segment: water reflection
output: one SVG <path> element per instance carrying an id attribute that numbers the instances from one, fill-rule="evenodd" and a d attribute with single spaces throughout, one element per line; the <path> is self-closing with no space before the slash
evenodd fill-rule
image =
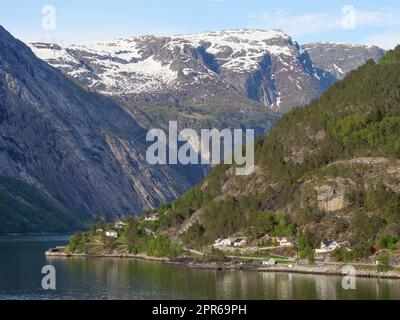
<path id="1" fill-rule="evenodd" d="M 0 299 L 193 299 L 262 299 L 266 300 L 289 299 L 400 299 L 400 280 L 356 279 L 357 290 L 343 290 L 341 284 L 342 278 L 329 276 L 239 271 L 224 271 L 189 269 L 152 262 L 125 259 L 101 258 L 73 258 L 69 259 L 55 258 L 46 258 L 42 253 L 47 248 L 65 243 L 65 239 L 55 238 L 24 238 L 15 240 L 0 238 Z M 41 267 L 45 264 L 53 264 L 57 272 L 57 291 L 48 292 L 41 289 Z"/>

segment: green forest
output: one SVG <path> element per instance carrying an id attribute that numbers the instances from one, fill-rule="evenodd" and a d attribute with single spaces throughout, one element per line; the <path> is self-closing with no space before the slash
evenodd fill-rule
<path id="1" fill-rule="evenodd" d="M 5 233 L 39 233 L 46 229 L 49 232 L 69 232 L 86 227 L 84 222 L 80 221 L 52 200 L 43 196 L 38 190 L 22 182 L 10 178 L 0 177 L 0 234 Z"/>
<path id="2" fill-rule="evenodd" d="M 330 228 L 328 233 L 354 242 L 353 258 L 368 256 L 378 244 L 382 248 L 396 249 L 400 233 L 400 197 L 396 189 L 397 180 L 387 172 L 372 173 L 376 168 L 366 168 L 361 165 L 350 167 L 336 163 L 364 157 L 373 158 L 383 157 L 388 163 L 394 163 L 400 158 L 400 45 L 395 50 L 389 51 L 377 64 L 372 60 L 332 86 L 327 92 L 307 106 L 297 108 L 284 115 L 268 135 L 256 140 L 256 176 L 236 177 L 229 174 L 229 167 L 225 165 L 216 167 L 203 182 L 190 190 L 177 200 L 154 211 L 160 215 L 160 221 L 154 229 L 158 231 L 176 228 L 196 211 L 201 210 L 201 219 L 190 227 L 180 238 L 187 244 L 197 247 L 212 243 L 220 235 L 227 236 L 238 233 L 253 237 L 266 233 L 278 236 L 297 236 L 299 249 L 306 255 L 313 248 L 317 247 L 324 236 L 320 228 Z M 346 206 L 337 215 L 324 213 L 316 204 L 315 191 L 311 190 L 306 200 L 300 198 L 310 180 L 315 184 L 339 178 L 352 182 L 346 188 Z"/>

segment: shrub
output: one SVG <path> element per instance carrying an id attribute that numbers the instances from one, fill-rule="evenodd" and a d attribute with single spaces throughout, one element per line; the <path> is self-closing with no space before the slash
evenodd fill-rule
<path id="1" fill-rule="evenodd" d="M 223 262 L 227 260 L 227 259 L 224 252 L 213 247 L 212 247 L 209 253 L 207 253 L 204 257 L 204 262 Z"/>
<path id="2" fill-rule="evenodd" d="M 395 250 L 397 249 L 397 245 L 398 239 L 396 236 L 392 235 L 385 235 L 380 238 L 378 243 L 380 248 L 382 249 Z"/>
<path id="3" fill-rule="evenodd" d="M 391 268 L 389 256 L 385 254 L 378 256 L 378 270 L 381 271 L 389 271 Z"/>

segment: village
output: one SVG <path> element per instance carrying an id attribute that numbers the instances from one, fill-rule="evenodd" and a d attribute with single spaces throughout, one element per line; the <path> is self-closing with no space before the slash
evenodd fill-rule
<path id="1" fill-rule="evenodd" d="M 201 248 L 189 247 L 174 241 L 164 235 L 154 232 L 151 227 L 153 223 L 158 223 L 160 216 L 156 214 L 147 214 L 138 219 L 123 218 L 112 223 L 102 222 L 93 226 L 90 232 L 82 233 L 76 238 L 72 237 L 67 247 L 54 247 L 45 252 L 47 256 L 67 257 L 76 256 L 134 258 L 157 261 L 182 267 L 219 270 L 228 269 L 253 270 L 255 271 L 337 275 L 342 273 L 342 268 L 350 266 L 357 269 L 357 276 L 364 277 L 375 277 L 400 278 L 400 260 L 398 255 L 394 254 L 388 257 L 385 250 L 379 249 L 367 259 L 346 261 L 337 259 L 337 254 L 345 252 L 351 255 L 355 247 L 355 243 L 348 241 L 339 241 L 331 239 L 325 239 L 305 257 L 301 250 L 301 241 L 300 237 L 267 235 L 252 237 L 239 233 L 229 236 L 219 236 L 211 245 L 205 245 Z M 136 235 L 133 241 L 129 241 L 127 237 L 132 227 L 132 222 L 136 227 Z"/>
<path id="2" fill-rule="evenodd" d="M 304 259 L 300 259 L 297 249 L 297 245 L 295 237 L 280 237 L 265 235 L 258 239 L 251 239 L 244 236 L 230 237 L 222 236 L 215 240 L 210 247 L 222 252 L 228 257 L 233 258 L 241 258 L 258 262 L 265 266 L 272 266 L 280 264 L 285 264 L 290 266 L 296 263 L 302 263 L 303 265 L 308 262 Z M 315 263 L 321 262 L 322 263 L 334 262 L 331 258 L 332 253 L 341 248 L 351 252 L 352 243 L 350 241 L 339 243 L 333 240 L 326 239 L 320 243 L 319 248 L 315 249 L 313 257 Z M 108 238 L 115 241 L 119 238 L 122 231 L 129 223 L 119 220 L 114 223 L 113 227 L 106 230 L 99 228 L 94 231 L 98 234 L 103 234 Z M 157 222 L 160 217 L 156 214 L 145 215 L 142 219 L 145 222 Z M 186 248 L 188 252 L 203 254 L 202 252 Z M 152 231 L 146 228 L 146 233 L 156 235 Z"/>
<path id="3" fill-rule="evenodd" d="M 276 237 L 267 235 L 262 238 L 262 241 L 251 241 L 246 237 L 232 237 L 234 238 L 222 237 L 216 239 L 213 245 L 214 248 L 222 251 L 227 254 L 251 255 L 255 255 L 262 259 L 263 256 L 272 258 L 262 261 L 262 265 L 275 265 L 284 262 L 294 262 L 299 260 L 299 256 L 296 247 L 296 239 L 293 237 Z M 335 241 L 329 240 L 324 240 L 321 243 L 319 248 L 315 249 L 315 261 L 330 261 L 330 254 L 336 250 L 341 248 L 342 246 Z M 349 242 L 341 244 L 349 250 Z M 262 245 L 266 243 L 269 245 Z"/>

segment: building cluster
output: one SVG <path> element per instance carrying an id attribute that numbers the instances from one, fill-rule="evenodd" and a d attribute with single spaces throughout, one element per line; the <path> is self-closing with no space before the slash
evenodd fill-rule
<path id="1" fill-rule="evenodd" d="M 227 238 L 229 237 L 221 237 L 216 239 L 213 246 L 237 246 L 239 247 L 248 245 L 249 240 L 245 237 Z M 321 241 L 320 247 L 315 250 L 315 254 L 324 254 L 329 253 L 341 248 L 341 246 L 335 241 L 327 240 Z M 279 247 L 291 247 L 295 246 L 295 238 L 291 237 L 273 237 L 269 239 L 271 239 L 274 246 Z"/>
<path id="2" fill-rule="evenodd" d="M 214 243 L 215 246 L 236 246 L 238 247 L 247 245 L 248 241 L 249 240 L 245 237 L 239 237 L 231 239 L 232 238 L 223 237 L 219 237 Z"/>

